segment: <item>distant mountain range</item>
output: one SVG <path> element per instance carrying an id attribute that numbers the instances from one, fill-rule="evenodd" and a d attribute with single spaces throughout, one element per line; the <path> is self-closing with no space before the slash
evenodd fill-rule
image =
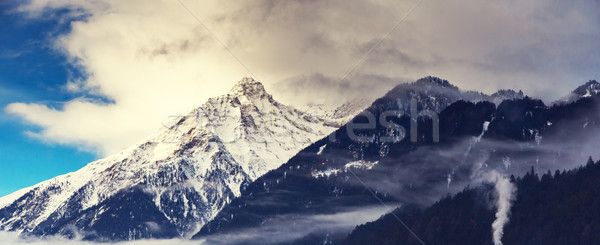
<path id="1" fill-rule="evenodd" d="M 87 240 L 110 241 L 179 237 L 201 239 L 210 244 L 328 243 L 344 241 L 355 226 L 374 219 L 400 205 L 418 209 L 430 206 L 445 195 L 457 193 L 473 183 L 481 183 L 484 175 L 491 171 L 519 176 L 528 172 L 533 165 L 537 171 L 573 168 L 598 151 L 594 146 L 600 121 L 600 90 L 597 82 L 590 81 L 551 107 L 514 90 L 503 90 L 490 95 L 472 91 L 462 91 L 447 81 L 436 77 L 425 77 L 413 83 L 400 84 L 369 106 L 364 102 L 349 102 L 330 112 L 313 105 L 309 110 L 299 110 L 275 101 L 260 83 L 250 78 L 243 79 L 226 95 L 211 99 L 188 114 L 174 119 L 169 127 L 121 153 L 91 163 L 80 170 L 41 183 L 0 198 L 0 229 L 35 236 L 59 235 Z M 352 234 L 358 238 L 367 236 L 357 230 Z"/>
<path id="2" fill-rule="evenodd" d="M 385 113 L 392 111 L 388 119 L 405 130 L 395 130 L 376 124 L 371 128 L 360 130 L 354 134 L 365 136 L 369 141 L 358 141 L 348 136 L 349 125 L 345 125 L 330 136 L 315 143 L 297 154 L 285 164 L 254 181 L 210 222 L 194 237 L 214 243 L 226 236 L 232 243 L 275 244 L 290 242 L 296 244 L 320 244 L 343 238 L 349 231 L 334 226 L 315 230 L 292 224 L 301 223 L 308 217 L 337 213 L 383 204 L 393 208 L 398 204 L 420 207 L 429 206 L 448 193 L 456 193 L 472 183 L 480 183 L 488 172 L 495 171 L 506 174 L 525 174 L 532 165 L 541 170 L 576 167 L 591 154 L 599 154 L 591 143 L 597 140 L 600 104 L 599 96 L 585 96 L 573 103 L 548 107 L 539 100 L 520 96 L 518 92 L 512 93 L 516 98 L 505 100 L 498 105 L 487 101 L 471 102 L 459 100 L 465 94 L 449 83 L 440 79 L 428 77 L 411 84 L 400 85 L 372 104 L 363 115 L 355 117 L 354 123 L 366 124 L 369 113 L 377 120 Z M 434 140 L 434 122 L 427 114 L 413 119 L 406 111 L 409 99 L 416 99 L 419 110 L 439 110 L 439 143 Z M 304 229 L 305 234 L 295 234 L 294 238 L 276 236 Z M 415 142 L 407 135 L 413 126 L 418 128 Z M 275 225 L 282 217 L 286 218 L 286 226 Z"/>

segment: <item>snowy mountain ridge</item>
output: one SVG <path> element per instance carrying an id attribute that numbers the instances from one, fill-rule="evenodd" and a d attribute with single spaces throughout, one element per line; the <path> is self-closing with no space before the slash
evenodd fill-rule
<path id="1" fill-rule="evenodd" d="M 77 218 L 77 214 L 94 208 L 121 190 L 140 186 L 153 197 L 156 207 L 176 228 L 180 236 L 187 236 L 196 232 L 233 198 L 240 195 L 240 189 L 246 184 L 284 163 L 298 151 L 335 130 L 335 125 L 344 123 L 312 115 L 278 103 L 265 90 L 262 84 L 250 78 L 244 78 L 226 95 L 210 99 L 203 105 L 176 121 L 171 127 L 148 138 L 141 143 L 112 156 L 91 163 L 77 171 L 59 176 L 0 198 L 0 229 L 42 235 L 54 233 L 59 223 L 80 224 L 86 227 L 94 227 L 95 220 L 83 221 Z M 154 237 L 146 232 L 153 227 L 144 227 L 142 223 L 137 232 L 133 231 L 132 239 Z M 58 233 L 68 234 L 67 226 L 59 228 Z M 98 215 L 108 211 L 98 207 L 94 212 Z"/>
<path id="2" fill-rule="evenodd" d="M 268 172 L 279 167 L 303 149 L 333 132 L 371 104 L 365 100 L 348 102 L 333 110 L 326 110 L 318 105 L 309 106 L 301 110 L 278 103 L 265 89 L 261 83 L 251 78 L 244 78 L 233 87 L 228 94 L 210 99 L 204 104 L 185 115 L 175 117 L 166 128 L 122 152 L 91 163 L 77 171 L 59 176 L 0 198 L 0 230 L 15 231 L 28 235 L 58 235 L 104 241 L 156 238 L 188 237 L 196 233 L 233 199 L 240 196 L 246 186 Z M 413 83 L 400 84 L 372 104 L 374 111 L 395 110 L 408 111 L 413 99 L 417 101 L 420 110 L 432 110 L 438 113 L 458 100 L 480 101 L 522 97 L 522 93 L 508 91 L 491 96 L 469 91 L 464 92 L 447 81 L 436 77 L 425 77 Z"/>

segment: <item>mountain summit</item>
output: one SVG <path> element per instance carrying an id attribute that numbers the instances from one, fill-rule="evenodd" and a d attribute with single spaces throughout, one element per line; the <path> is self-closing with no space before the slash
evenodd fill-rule
<path id="1" fill-rule="evenodd" d="M 562 98 L 555 102 L 553 103 L 557 104 L 566 103 L 571 103 L 576 101 L 582 98 L 586 98 L 594 96 L 600 94 L 600 83 L 595 80 L 591 80 L 586 83 L 580 86 L 574 90 L 568 95 Z"/>
<path id="2" fill-rule="evenodd" d="M 158 238 L 186 237 L 195 233 L 232 199 L 239 196 L 244 186 L 271 170 L 280 166 L 300 150 L 335 130 L 331 120 L 303 112 L 275 101 L 265 90 L 261 83 L 251 78 L 244 78 L 234 86 L 229 94 L 210 99 L 204 104 L 185 115 L 177 116 L 168 127 L 134 146 L 117 154 L 88 164 L 80 170 L 53 178 L 0 199 L 0 229 L 41 236 L 58 234 L 63 236 L 106 241 Z"/>
<path id="3" fill-rule="evenodd" d="M 417 80 L 415 83 L 417 84 L 428 85 L 432 85 L 450 88 L 453 88 L 458 89 L 458 87 L 457 87 L 449 82 L 449 81 L 436 77 L 430 76 L 428 76 Z"/>
<path id="4" fill-rule="evenodd" d="M 250 77 L 245 77 L 236 84 L 234 86 L 230 91 L 230 94 L 247 96 L 249 98 L 255 99 L 265 97 L 271 97 L 271 95 L 267 93 L 262 83 L 259 82 Z"/>
<path id="5" fill-rule="evenodd" d="M 595 80 L 590 80 L 590 81 L 579 87 L 572 92 L 582 97 L 590 97 L 594 95 L 600 94 L 600 83 Z"/>

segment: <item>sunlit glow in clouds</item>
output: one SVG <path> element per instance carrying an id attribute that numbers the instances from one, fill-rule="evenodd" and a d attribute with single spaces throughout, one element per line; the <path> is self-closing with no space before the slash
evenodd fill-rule
<path id="1" fill-rule="evenodd" d="M 594 1 L 562 1 L 528 0 L 492 1 L 488 0 L 458 1 L 426 0 L 344 81 L 339 81 L 356 63 L 416 2 L 412 0 L 404 1 L 307 1 L 279 1 L 269 0 L 251 1 L 181 0 L 185 5 L 251 70 L 280 101 L 298 105 L 321 98 L 328 104 L 360 96 L 377 97 L 397 83 L 429 75 L 445 78 L 465 89 L 475 89 L 490 92 L 499 88 L 514 88 L 550 99 L 564 95 L 566 91 L 590 79 L 597 79 L 600 51 L 598 2 Z M 72 14 L 86 16 L 71 23 L 72 30 L 50 42 L 89 76 L 64 82 L 64 89 L 86 97 L 67 102 L 63 107 L 51 108 L 41 104 L 12 103 L 5 110 L 43 128 L 29 134 L 46 142 L 72 145 L 103 155 L 117 152 L 160 128 L 162 120 L 169 115 L 184 113 L 204 102 L 207 98 L 225 93 L 237 81 L 250 74 L 221 44 L 176 1 L 108 0 L 99 1 L 33 0 L 17 9 L 29 19 L 41 18 L 61 9 L 70 9 Z M 88 98 L 105 97 L 102 101 Z"/>

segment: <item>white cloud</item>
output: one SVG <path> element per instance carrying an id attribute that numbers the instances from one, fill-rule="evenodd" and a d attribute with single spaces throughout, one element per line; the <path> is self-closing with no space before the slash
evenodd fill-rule
<path id="1" fill-rule="evenodd" d="M 346 81 L 338 82 L 355 64 L 417 1 L 412 0 L 400 1 L 384 0 L 278 1 L 270 0 L 250 1 L 182 0 L 203 22 L 282 101 L 297 104 L 324 97 L 330 102 L 350 97 L 378 96 L 398 81 L 412 80 L 428 75 L 443 77 L 464 88 L 491 92 L 498 88 L 515 88 L 547 98 L 555 98 L 589 79 L 597 79 L 600 47 L 597 41 L 599 18 L 597 1 L 520 0 L 498 1 L 485 0 L 467 1 L 425 0 L 373 53 Z M 115 103 L 79 99 L 68 102 L 61 108 L 50 108 L 43 105 L 18 103 L 9 105 L 6 110 L 44 128 L 31 134 L 49 142 L 76 145 L 103 155 L 116 152 L 146 136 L 161 127 L 162 120 L 169 115 L 182 113 L 202 103 L 209 97 L 223 94 L 239 79 L 250 74 L 177 1 L 113 0 L 75 1 L 59 0 L 33 0 L 19 8 L 31 18 L 41 18 L 61 8 L 71 9 L 74 16 L 88 16 L 72 22 L 72 30 L 54 41 L 56 49 L 60 50 L 90 76 L 85 80 L 64 81 L 67 91 L 106 97 Z M 313 86 L 318 79 L 325 79 L 340 86 Z M 371 93 L 356 93 L 353 89 L 369 87 L 363 84 L 372 85 Z M 299 90 L 289 85 L 306 86 Z"/>
<path id="2" fill-rule="evenodd" d="M 109 243 L 115 245 L 134 245 L 157 244 L 164 245 L 218 244 L 222 245 L 229 244 L 279 244 L 296 240 L 312 234 L 322 235 L 327 234 L 344 234 L 349 233 L 358 225 L 375 220 L 387 213 L 397 206 L 387 207 L 380 205 L 355 208 L 346 210 L 340 210 L 335 214 L 289 215 L 284 215 L 273 219 L 267 222 L 259 228 L 243 229 L 231 234 L 213 235 L 197 240 L 170 239 L 166 240 L 142 240 L 123 242 Z M 83 245 L 106 244 L 79 240 L 75 239 L 68 239 L 58 236 L 50 236 L 42 238 L 32 237 L 20 237 L 18 233 L 12 232 L 0 231 L 0 245 L 17 245 L 21 244 L 38 245 L 52 245 L 56 244 L 75 245 Z"/>
<path id="3" fill-rule="evenodd" d="M 59 237 L 46 237 L 42 239 L 38 238 L 25 238 L 19 237 L 19 234 L 15 232 L 0 231 L 0 245 L 18 245 L 22 244 L 33 245 L 86 245 L 103 244 L 107 243 L 97 243 L 85 241 L 75 240 L 71 240 Z M 171 239 L 169 240 L 143 240 L 127 242 L 109 243 L 115 245 L 147 245 L 145 244 L 154 245 L 180 245 L 199 244 L 195 242 L 177 239 Z"/>
<path id="4" fill-rule="evenodd" d="M 352 231 L 356 226 L 376 220 L 382 216 L 398 207 L 397 205 L 387 207 L 383 205 L 374 205 L 376 206 L 357 207 L 346 210 L 339 210 L 334 214 L 316 214 L 294 215 L 280 215 L 266 221 L 259 227 L 236 230 L 236 232 L 225 234 L 212 235 L 201 238 L 202 244 L 224 245 L 243 244 L 283 244 L 295 242 L 299 239 L 312 235 L 325 236 L 344 236 Z"/>

